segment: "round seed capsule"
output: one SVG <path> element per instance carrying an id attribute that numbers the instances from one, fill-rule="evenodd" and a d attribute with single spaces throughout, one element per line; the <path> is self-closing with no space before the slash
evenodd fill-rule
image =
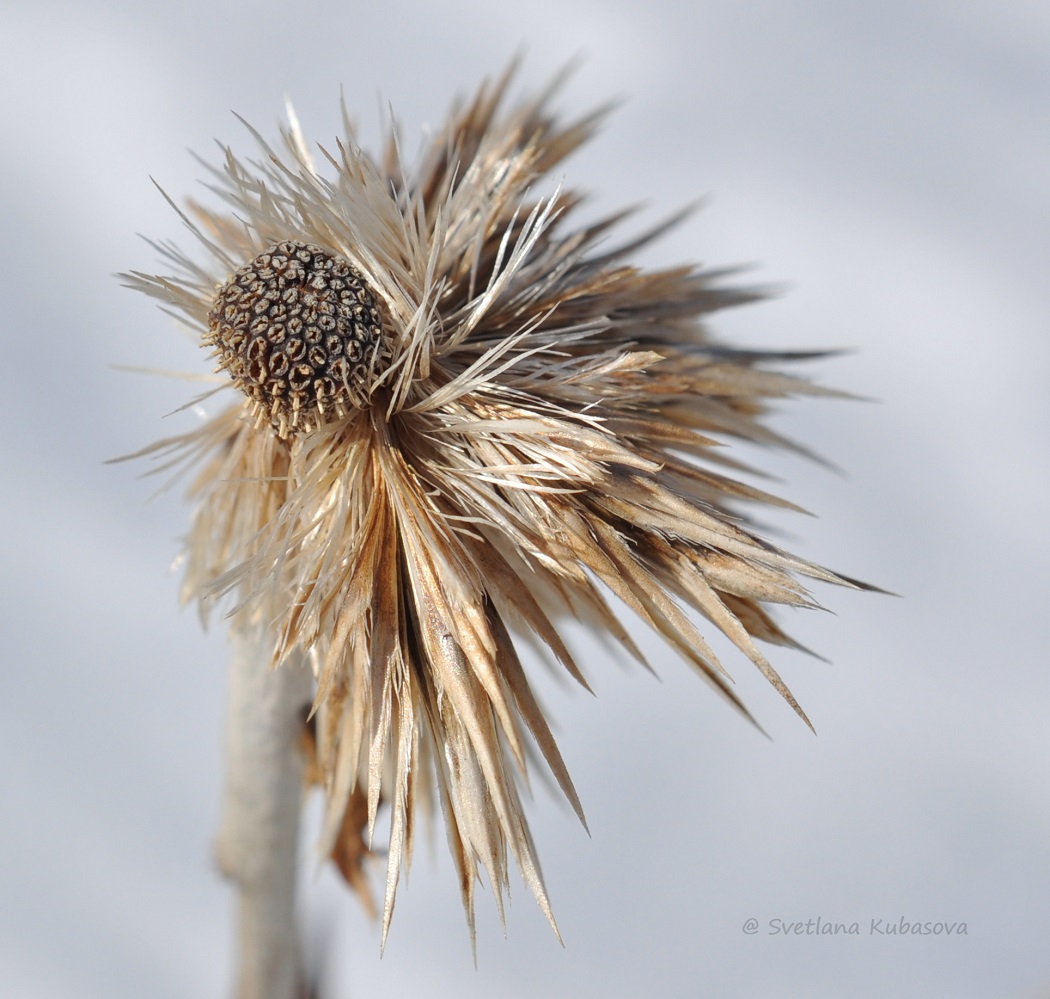
<path id="1" fill-rule="evenodd" d="M 376 357 L 383 337 L 382 319 L 375 297 L 365 281 L 346 259 L 314 245 L 288 240 L 271 247 L 234 273 L 218 290 L 209 315 L 210 331 L 204 342 L 214 347 L 220 365 L 267 417 L 281 437 L 311 428 L 326 417 L 355 407 L 355 379 L 359 379 Z M 347 365 L 346 358 L 365 363 Z"/>

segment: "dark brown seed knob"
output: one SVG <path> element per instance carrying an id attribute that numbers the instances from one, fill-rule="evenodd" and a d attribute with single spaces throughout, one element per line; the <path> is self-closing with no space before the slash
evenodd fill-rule
<path id="1" fill-rule="evenodd" d="M 234 273 L 218 291 L 209 315 L 210 331 L 204 342 L 214 347 L 220 366 L 231 374 L 236 385 L 246 393 L 282 437 L 317 426 L 321 421 L 342 415 L 359 405 L 360 389 L 373 367 L 382 344 L 383 331 L 381 315 L 375 298 L 363 277 L 344 258 L 316 246 L 296 241 L 284 241 L 265 251 Z"/>

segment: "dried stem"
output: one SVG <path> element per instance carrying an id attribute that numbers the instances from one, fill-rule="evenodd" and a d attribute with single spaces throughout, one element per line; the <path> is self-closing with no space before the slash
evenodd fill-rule
<path id="1" fill-rule="evenodd" d="M 220 868 L 235 884 L 238 894 L 238 942 L 237 999 L 294 999 L 300 976 L 295 911 L 298 832 L 303 792 L 303 760 L 298 743 L 302 726 L 301 709 L 312 698 L 312 673 L 300 657 L 293 657 L 276 670 L 270 668 L 272 648 L 262 627 L 234 628 L 227 731 L 227 772 L 222 820 L 216 846 Z"/>

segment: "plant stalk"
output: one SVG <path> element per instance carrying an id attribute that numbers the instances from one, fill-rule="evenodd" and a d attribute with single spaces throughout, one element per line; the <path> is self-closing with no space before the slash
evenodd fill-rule
<path id="1" fill-rule="evenodd" d="M 238 946 L 235 999 L 296 999 L 301 975 L 295 908 L 298 838 L 303 792 L 303 757 L 300 747 L 303 706 L 312 700 L 312 673 L 303 658 L 292 657 L 277 669 L 270 669 L 271 649 L 262 626 L 250 625 L 231 629 L 232 652 L 227 725 L 225 792 L 216 852 L 221 871 L 234 882 L 237 893 Z"/>

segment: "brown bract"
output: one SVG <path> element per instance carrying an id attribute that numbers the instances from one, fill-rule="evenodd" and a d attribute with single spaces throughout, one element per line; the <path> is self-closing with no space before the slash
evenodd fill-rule
<path id="1" fill-rule="evenodd" d="M 767 400 L 795 394 L 831 394 L 774 368 L 810 355 L 735 350 L 713 344 L 703 321 L 707 314 L 757 297 L 725 285 L 725 274 L 687 267 L 650 271 L 631 264 L 632 255 L 665 227 L 618 246 L 609 237 L 622 216 L 576 224 L 578 194 L 546 186 L 545 175 L 592 134 L 602 114 L 563 124 L 549 109 L 550 91 L 504 111 L 506 76 L 457 108 L 414 168 L 402 163 L 393 134 L 380 159 L 357 147 L 351 127 L 318 165 L 294 127 L 276 151 L 256 135 L 263 157 L 247 164 L 230 153 L 211 177 L 226 209 L 191 209 L 204 263 L 159 243 L 173 275 L 130 277 L 192 327 L 232 376 L 229 406 L 192 433 L 155 445 L 173 463 L 198 464 L 185 593 L 206 602 L 229 592 L 238 600 L 232 623 L 262 619 L 271 625 L 273 663 L 304 649 L 315 663 L 317 756 L 327 802 L 325 849 L 338 848 L 348 802 L 364 803 L 369 836 L 381 801 L 391 808 L 383 939 L 421 810 L 440 802 L 472 932 L 475 884 L 484 869 L 501 913 L 510 857 L 554 924 L 521 800 L 538 753 L 582 821 L 582 807 L 521 660 L 514 634 L 532 636 L 576 681 L 587 683 L 554 622 L 571 614 L 641 656 L 620 616 L 626 606 L 723 695 L 743 710 L 690 609 L 724 632 L 801 715 L 802 711 L 757 644 L 793 644 L 768 614 L 768 605 L 813 606 L 802 578 L 859 586 L 760 538 L 743 514 L 750 505 L 792 505 L 743 482 L 726 443 L 736 439 L 785 445 L 763 422 Z M 291 305 L 313 308 L 318 343 L 289 350 L 290 322 L 275 306 L 287 292 Z M 315 273 L 325 286 L 307 302 Z M 288 372 L 305 363 L 298 383 Z"/>

